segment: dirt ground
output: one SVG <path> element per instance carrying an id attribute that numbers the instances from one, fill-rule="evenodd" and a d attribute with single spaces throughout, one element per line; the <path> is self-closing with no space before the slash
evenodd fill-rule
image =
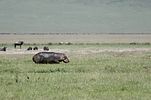
<path id="1" fill-rule="evenodd" d="M 99 48 L 91 48 L 91 49 L 86 48 L 84 49 L 73 50 L 65 49 L 52 49 L 46 52 L 60 52 L 70 54 L 74 53 L 75 54 L 92 54 L 104 52 L 120 52 L 118 53 L 125 52 L 147 52 L 151 51 L 151 48 L 119 48 L 121 49 L 117 48 L 119 49 L 113 48 L 109 48 L 105 49 Z M 45 50 L 41 49 L 37 50 L 33 50 L 29 51 L 25 49 L 7 49 L 7 51 L 0 51 L 1 56 L 3 54 L 35 54 L 39 52 L 43 52 Z"/>
<path id="2" fill-rule="evenodd" d="M 76 35 L 74 34 L 64 35 L 66 34 L 62 35 L 53 34 L 51 35 L 0 35 L 0 43 L 6 43 L 13 44 L 15 42 L 20 40 L 25 42 L 26 43 L 32 43 L 30 44 L 34 43 L 39 44 L 56 43 L 63 42 L 80 43 L 129 43 L 133 42 L 140 43 L 151 43 L 151 35 L 149 34 L 132 34 L 134 35 L 127 34 L 121 35 L 123 34 L 97 34 L 99 35 L 93 34 L 90 35 L 86 34 L 84 35 L 80 34 Z"/>

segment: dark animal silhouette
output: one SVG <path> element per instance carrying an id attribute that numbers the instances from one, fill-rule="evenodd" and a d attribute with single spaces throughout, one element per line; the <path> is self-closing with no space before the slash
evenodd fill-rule
<path id="1" fill-rule="evenodd" d="M 68 57 L 63 53 L 48 52 L 40 52 L 36 54 L 35 54 L 32 59 L 34 60 L 32 61 L 38 64 L 56 64 L 54 63 L 58 64 L 63 61 L 64 63 L 68 63 L 69 61 Z"/>
<path id="2" fill-rule="evenodd" d="M 6 51 L 6 48 L 8 47 L 2 47 L 4 48 L 0 48 L 0 51 Z"/>
<path id="3" fill-rule="evenodd" d="M 19 41 L 14 43 L 14 48 L 17 48 L 15 47 L 20 46 L 20 50 L 21 48 L 21 46 L 25 43 L 23 41 Z"/>
<path id="4" fill-rule="evenodd" d="M 32 50 L 32 47 L 28 47 L 27 50 Z"/>
<path id="5" fill-rule="evenodd" d="M 33 50 L 38 50 L 38 47 L 34 47 Z"/>
<path id="6" fill-rule="evenodd" d="M 43 50 L 48 51 L 49 51 L 49 48 L 45 46 L 43 49 Z"/>

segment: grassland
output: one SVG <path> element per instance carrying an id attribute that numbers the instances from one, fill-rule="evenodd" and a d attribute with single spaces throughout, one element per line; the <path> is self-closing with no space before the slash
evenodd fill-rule
<path id="1" fill-rule="evenodd" d="M 70 59 L 70 63 L 66 64 L 63 63 L 59 64 L 51 64 L 47 65 L 39 64 L 33 64 L 32 59 L 33 54 L 24 53 L 24 54 L 1 54 L 0 61 L 0 99 L 3 100 L 101 100 L 150 100 L 151 96 L 151 63 L 151 56 L 150 45 L 130 45 L 112 44 L 104 45 L 48 45 L 53 51 L 59 50 L 66 53 Z M 10 46 L 10 51 L 14 49 Z M 146 51 L 144 49 L 150 49 Z M 27 47 L 23 47 L 23 49 Z"/>

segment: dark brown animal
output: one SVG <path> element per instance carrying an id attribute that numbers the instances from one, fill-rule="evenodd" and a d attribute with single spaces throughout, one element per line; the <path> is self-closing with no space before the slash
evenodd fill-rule
<path id="1" fill-rule="evenodd" d="M 38 50 L 38 47 L 34 47 L 33 50 Z"/>
<path id="2" fill-rule="evenodd" d="M 2 47 L 4 48 L 0 48 L 0 51 L 6 51 L 6 48 L 8 47 Z"/>
<path id="3" fill-rule="evenodd" d="M 43 50 L 48 51 L 49 51 L 49 48 L 45 46 L 43 49 Z"/>
<path id="4" fill-rule="evenodd" d="M 58 64 L 63 61 L 65 63 L 69 63 L 69 60 L 67 56 L 63 53 L 48 52 L 40 52 L 36 54 L 35 54 L 32 59 L 34 60 L 32 61 L 38 64 L 56 64 L 54 63 Z"/>
<path id="5" fill-rule="evenodd" d="M 27 50 L 32 50 L 32 47 L 28 47 Z"/>
<path id="6" fill-rule="evenodd" d="M 21 46 L 25 43 L 23 41 L 19 41 L 14 43 L 14 48 L 17 48 L 15 47 L 20 46 L 20 50 L 21 48 Z"/>

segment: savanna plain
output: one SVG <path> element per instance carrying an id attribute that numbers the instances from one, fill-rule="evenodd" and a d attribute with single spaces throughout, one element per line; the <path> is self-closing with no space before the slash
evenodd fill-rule
<path id="1" fill-rule="evenodd" d="M 63 35 L 0 35 L 0 47 L 7 46 L 7 52 L 0 51 L 0 100 L 150 100 L 151 98 L 151 43 L 151 35 L 131 35 L 126 35 Z M 42 48 L 44 46 L 48 46 L 50 50 L 48 51 L 57 52 L 61 52 L 66 54 L 70 60 L 70 63 L 50 64 L 35 64 L 32 60 L 33 55 L 39 52 L 43 51 Z M 17 40 L 22 40 L 26 42 L 22 47 L 22 49 L 14 49 L 13 44 Z M 29 51 L 25 50 L 29 47 L 39 46 L 39 51 Z M 71 44 L 66 44 L 65 42 L 69 42 Z"/>

